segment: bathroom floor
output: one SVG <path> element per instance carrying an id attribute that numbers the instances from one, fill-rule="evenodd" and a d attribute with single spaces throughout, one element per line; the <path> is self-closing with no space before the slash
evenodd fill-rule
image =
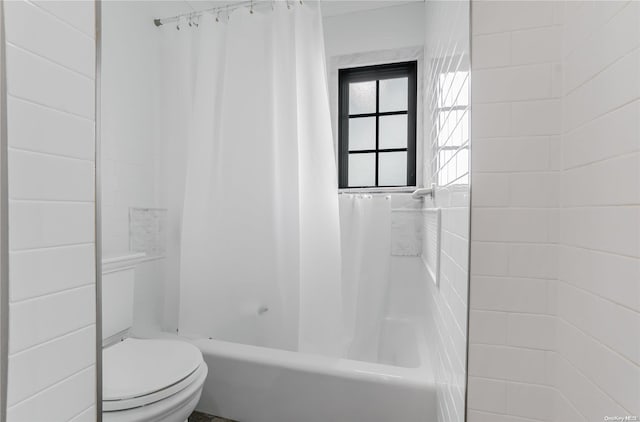
<path id="1" fill-rule="evenodd" d="M 199 412 L 193 412 L 189 418 L 188 417 L 188 422 L 237 422 L 235 421 L 215 416 Z"/>

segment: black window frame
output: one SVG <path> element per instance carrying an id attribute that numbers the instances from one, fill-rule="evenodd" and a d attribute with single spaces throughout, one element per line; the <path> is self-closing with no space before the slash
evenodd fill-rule
<path id="1" fill-rule="evenodd" d="M 343 69 L 339 69 L 338 122 L 338 147 L 339 189 L 349 189 L 416 187 L 416 166 L 417 98 L 417 61 L 402 62 Z M 408 77 L 408 102 L 406 111 L 379 112 L 379 80 L 392 79 Z M 379 121 L 381 116 L 398 115 L 407 114 L 407 148 L 400 148 L 380 149 L 379 144 Z M 379 185 L 379 154 L 386 152 L 397 152 L 400 151 L 407 151 L 407 180 L 405 185 Z M 376 136 L 375 149 L 353 151 L 349 152 L 349 118 L 376 117 Z M 348 170 L 349 154 L 375 153 L 375 184 L 371 186 L 348 186 Z M 349 83 L 376 81 L 376 109 L 375 113 L 349 114 Z"/>

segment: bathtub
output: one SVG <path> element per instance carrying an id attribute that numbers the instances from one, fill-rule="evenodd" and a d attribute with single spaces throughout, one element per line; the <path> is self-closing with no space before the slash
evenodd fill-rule
<path id="1" fill-rule="evenodd" d="M 199 347 L 209 368 L 209 372 L 198 407 L 200 411 L 244 422 L 430 422 L 436 420 L 436 390 L 426 342 L 422 333 L 411 320 L 387 318 L 383 325 L 379 350 L 379 361 L 375 363 L 328 357 L 209 339 L 189 340 Z"/>

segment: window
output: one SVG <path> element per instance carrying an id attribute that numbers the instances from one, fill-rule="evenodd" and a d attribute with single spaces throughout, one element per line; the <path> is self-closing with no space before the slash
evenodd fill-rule
<path id="1" fill-rule="evenodd" d="M 435 163 L 438 185 L 445 186 L 452 184 L 468 184 L 469 160 L 469 133 L 468 129 L 469 123 L 469 71 L 458 70 L 441 73 L 435 78 L 435 93 L 437 98 L 435 112 Z"/>
<path id="2" fill-rule="evenodd" d="M 416 185 L 416 131 L 417 61 L 344 69 L 339 70 L 339 188 L 399 187 Z"/>

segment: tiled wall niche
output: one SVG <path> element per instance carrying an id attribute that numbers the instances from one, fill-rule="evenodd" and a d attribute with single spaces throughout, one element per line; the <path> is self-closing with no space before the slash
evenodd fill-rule
<path id="1" fill-rule="evenodd" d="M 5 1 L 7 46 L 8 133 L 10 284 L 10 322 L 7 420 L 13 422 L 44 420 L 69 421 L 95 421 L 96 417 L 95 232 L 94 162 L 95 144 L 94 126 L 95 64 L 95 19 L 93 2 Z"/>

